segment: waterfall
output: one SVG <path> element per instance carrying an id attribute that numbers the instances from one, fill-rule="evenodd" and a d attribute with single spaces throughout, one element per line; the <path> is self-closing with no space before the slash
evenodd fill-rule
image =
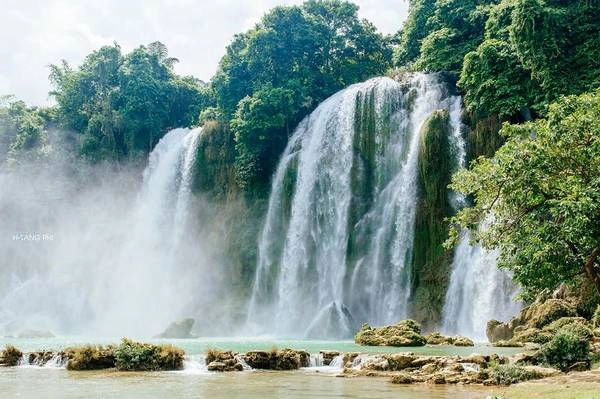
<path id="1" fill-rule="evenodd" d="M 266 221 L 258 245 L 258 265 L 248 315 L 248 325 L 256 331 L 266 331 L 288 336 L 315 336 L 315 327 L 321 324 L 321 318 L 329 325 L 337 325 L 341 331 L 320 333 L 325 337 L 348 337 L 355 332 L 357 322 L 380 324 L 392 323 L 408 316 L 408 302 L 410 295 L 412 251 L 417 195 L 417 168 L 421 126 L 432 111 L 454 107 L 457 97 L 449 95 L 445 86 L 436 75 L 413 74 L 401 83 L 388 78 L 375 78 L 340 91 L 325 101 L 297 127 L 282 156 L 273 180 Z M 336 324 L 330 321 L 336 317 L 340 319 Z"/>
<path id="2" fill-rule="evenodd" d="M 12 175 L 3 171 L 0 178 L 8 189 L 0 194 L 0 214 L 12 216 L 4 226 L 0 226 L 3 236 L 26 227 L 52 233 L 53 241 L 0 241 L 0 251 L 11 254 L 0 272 L 0 333 L 16 333 L 24 329 L 42 329 L 64 334 L 91 334 L 95 336 L 156 335 L 176 318 L 182 317 L 186 306 L 193 298 L 183 292 L 201 292 L 207 277 L 199 268 L 206 253 L 197 241 L 191 211 L 193 198 L 191 194 L 200 129 L 173 129 L 162 138 L 151 153 L 140 185 L 139 170 L 116 171 L 98 166 L 82 171 L 83 183 L 75 183 L 72 175 L 64 173 L 62 165 L 47 167 L 34 174 L 21 169 Z M 18 183 L 23 180 L 30 182 L 24 187 Z"/>
<path id="3" fill-rule="evenodd" d="M 462 231 L 459 243 L 455 249 L 451 270 L 450 283 L 447 291 L 443 314 L 442 329 L 444 333 L 465 335 L 481 341 L 486 340 L 485 334 L 487 321 L 491 319 L 506 320 L 515 315 L 521 308 L 521 303 L 512 299 L 519 292 L 508 273 L 497 268 L 496 264 L 497 252 L 484 250 L 479 244 L 470 245 L 471 237 L 469 231 Z"/>
<path id="4" fill-rule="evenodd" d="M 451 267 L 450 282 L 446 294 L 444 308 L 442 314 L 442 332 L 449 334 L 460 334 L 479 340 L 485 340 L 486 322 L 491 319 L 507 320 L 519 311 L 522 303 L 511 299 L 517 294 L 517 289 L 509 275 L 504 271 L 498 269 L 496 263 L 497 253 L 493 251 L 487 251 L 478 244 L 471 245 L 471 236 L 468 230 L 463 230 L 454 252 Z M 456 147 L 455 155 L 457 168 L 466 168 L 466 144 L 461 133 L 460 114 L 460 98 L 450 110 L 450 119 L 452 127 L 452 137 Z M 456 212 L 468 204 L 464 195 L 455 192 L 451 193 L 452 206 Z M 484 222 L 480 228 L 485 228 Z"/>

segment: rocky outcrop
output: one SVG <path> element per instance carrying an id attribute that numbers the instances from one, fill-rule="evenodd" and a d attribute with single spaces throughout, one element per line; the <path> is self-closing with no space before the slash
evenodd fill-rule
<path id="1" fill-rule="evenodd" d="M 158 338 L 173 338 L 178 339 L 191 338 L 195 337 L 191 334 L 191 330 L 195 322 L 194 318 L 188 318 L 178 321 L 174 322 L 169 325 L 161 334 L 157 335 Z"/>
<path id="2" fill-rule="evenodd" d="M 205 360 L 209 371 L 216 371 L 220 372 L 233 371 L 242 371 L 244 368 L 243 364 L 236 354 L 231 351 L 221 351 L 213 349 L 209 349 Z"/>
<path id="3" fill-rule="evenodd" d="M 426 339 L 421 334 L 421 328 L 419 324 L 413 320 L 404 320 L 390 326 L 372 328 L 367 323 L 363 324 L 362 328 L 355 336 L 355 342 L 360 345 L 371 346 L 395 346 L 399 347 L 422 346 L 426 345 Z"/>
<path id="4" fill-rule="evenodd" d="M 18 349 L 12 345 L 8 345 L 0 354 L 0 366 L 16 366 L 19 362 L 23 356 L 23 353 Z"/>
<path id="5" fill-rule="evenodd" d="M 334 358 L 338 356 L 340 356 L 340 352 L 336 351 L 327 350 L 323 350 L 319 352 L 322 359 L 323 365 L 327 366 L 330 365 Z"/>
<path id="6" fill-rule="evenodd" d="M 114 348 L 110 346 L 109 347 L 95 346 L 88 345 L 80 348 L 68 348 L 63 351 L 62 356 L 66 361 L 66 368 L 70 370 L 93 370 L 106 369 L 115 367 L 115 361 Z"/>
<path id="7" fill-rule="evenodd" d="M 308 367 L 310 362 L 310 354 L 304 350 L 285 349 L 281 350 L 261 351 L 250 351 L 240 356 L 251 368 L 257 369 L 280 370 L 294 370 L 303 367 Z"/>
<path id="8" fill-rule="evenodd" d="M 470 339 L 466 337 L 462 336 L 445 336 L 437 332 L 433 332 L 425 336 L 428 345 L 443 345 L 468 346 L 474 346 L 474 342 Z"/>
<path id="9" fill-rule="evenodd" d="M 502 340 L 511 340 L 514 336 L 520 340 L 533 337 L 543 340 L 548 337 L 544 334 L 535 334 L 532 329 L 540 329 L 561 318 L 566 317 L 572 317 L 576 316 L 575 310 L 567 300 L 551 298 L 545 301 L 536 302 L 524 308 L 514 317 L 510 321 L 503 323 L 496 320 L 490 320 L 487 326 L 486 333 L 489 341 L 493 343 Z M 521 333 L 521 337 L 516 337 L 517 333 Z"/>

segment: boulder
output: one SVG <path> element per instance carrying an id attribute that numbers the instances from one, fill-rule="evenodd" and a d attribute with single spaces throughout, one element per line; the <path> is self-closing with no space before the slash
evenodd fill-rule
<path id="1" fill-rule="evenodd" d="M 336 357 L 340 355 L 340 352 L 336 351 L 326 350 L 322 350 L 321 349 L 320 354 L 323 360 L 323 365 L 327 366 L 331 364 L 332 360 Z"/>
<path id="2" fill-rule="evenodd" d="M 419 324 L 413 320 L 404 320 L 390 326 L 372 328 L 367 324 L 363 324 L 362 328 L 355 336 L 355 342 L 360 345 L 373 346 L 394 346 L 398 347 L 413 346 L 424 346 L 427 340 L 421 334 L 421 329 Z"/>
<path id="3" fill-rule="evenodd" d="M 308 367 L 310 360 L 310 354 L 306 351 L 290 349 L 284 349 L 280 351 L 274 349 L 268 352 L 266 351 L 250 351 L 240 357 L 251 367 L 257 369 L 282 370 L 294 370 L 303 367 Z"/>
<path id="4" fill-rule="evenodd" d="M 188 338 L 193 338 L 195 337 L 191 334 L 191 330 L 195 322 L 194 318 L 186 318 L 172 323 L 161 333 L 156 337 L 161 338 L 181 339 Z"/>
<path id="5" fill-rule="evenodd" d="M 456 346 L 463 347 L 474 346 L 474 342 L 470 339 L 466 337 L 461 336 L 457 336 L 454 340 L 454 345 Z"/>
<path id="6" fill-rule="evenodd" d="M 385 357 L 388 362 L 390 370 L 399 371 L 407 368 L 411 366 L 412 362 L 416 360 L 417 357 L 412 353 L 397 353 L 395 354 L 385 355 Z"/>
<path id="7" fill-rule="evenodd" d="M 567 301 L 563 299 L 552 298 L 542 301 L 537 301 L 521 310 L 516 316 L 512 318 L 509 322 L 503 323 L 496 320 L 490 320 L 487 325 L 486 334 L 490 342 L 494 343 L 500 340 L 510 340 L 516 332 L 531 329 L 539 329 L 563 317 L 575 317 L 576 313 L 575 308 Z"/>
<path id="8" fill-rule="evenodd" d="M 230 371 L 241 371 L 245 368 L 239 359 L 238 360 L 237 354 L 231 351 L 220 351 L 216 349 L 208 349 L 205 361 L 207 365 L 209 371 L 227 372 Z"/>
<path id="9" fill-rule="evenodd" d="M 497 347 L 522 347 L 525 345 L 524 344 L 520 342 L 516 342 L 512 340 L 498 340 L 500 341 L 493 342 L 492 346 Z"/>
<path id="10" fill-rule="evenodd" d="M 391 382 L 395 384 L 411 384 L 416 381 L 415 380 L 410 374 L 404 373 L 399 373 L 401 374 L 397 374 L 392 377 Z"/>

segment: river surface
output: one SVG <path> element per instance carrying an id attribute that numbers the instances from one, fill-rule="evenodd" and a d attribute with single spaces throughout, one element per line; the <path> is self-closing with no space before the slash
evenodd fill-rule
<path id="1" fill-rule="evenodd" d="M 383 398 L 418 399 L 483 398 L 494 394 L 494 389 L 489 387 L 448 385 L 438 386 L 422 384 L 410 385 L 394 385 L 384 378 L 355 377 L 343 376 L 339 367 L 310 367 L 287 372 L 253 370 L 241 372 L 221 373 L 208 372 L 203 362 L 203 355 L 206 349 L 211 347 L 242 352 L 254 349 L 269 349 L 273 347 L 304 349 L 313 354 L 325 349 L 349 352 L 373 353 L 410 351 L 421 354 L 441 355 L 501 352 L 505 354 L 515 353 L 519 349 L 495 348 L 482 344 L 466 348 L 443 346 L 430 346 L 415 348 L 363 347 L 355 344 L 351 341 L 310 341 L 276 340 L 265 338 L 199 338 L 171 340 L 141 340 L 171 343 L 186 350 L 185 370 L 169 372 L 119 372 L 114 370 L 94 371 L 69 371 L 61 367 L 49 365 L 43 367 L 28 365 L 0 369 L 0 398 L 172 398 Z M 41 350 L 59 350 L 66 347 L 89 343 L 98 344 L 118 343 L 118 339 L 102 339 L 78 337 L 33 338 L 0 338 L 0 348 L 11 343 L 25 352 Z"/>

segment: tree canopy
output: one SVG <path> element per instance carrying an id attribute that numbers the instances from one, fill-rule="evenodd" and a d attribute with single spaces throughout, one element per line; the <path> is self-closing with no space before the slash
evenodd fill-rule
<path id="1" fill-rule="evenodd" d="M 576 277 L 583 274 L 600 290 L 600 90 L 578 96 L 569 96 L 550 106 L 547 118 L 523 124 L 505 125 L 501 133 L 508 139 L 492 158 L 479 158 L 470 168 L 454 176 L 452 186 L 457 191 L 474 197 L 474 206 L 460 211 L 454 220 L 459 226 L 477 230 L 474 237 L 486 247 L 500 249 L 499 265 L 512 271 L 515 279 L 524 287 L 526 295 L 535 293 L 545 288 L 554 289 L 560 282 L 573 282 Z M 480 220 L 489 220 L 487 228 L 477 229 Z M 454 229 L 455 238 L 459 229 Z"/>
<path id="2" fill-rule="evenodd" d="M 177 60 L 168 56 L 167 48 L 159 41 L 146 46 L 141 46 L 124 56 L 118 44 L 103 47 L 87 56 L 80 68 L 73 69 L 65 61 L 60 65 L 52 65 L 50 77 L 55 89 L 52 93 L 58 104 L 58 120 L 61 126 L 80 134 L 81 154 L 94 161 L 108 158 L 119 159 L 136 159 L 148 153 L 167 130 L 175 127 L 192 125 L 197 120 L 200 110 L 209 105 L 211 100 L 208 88 L 195 78 L 177 76 L 173 70 L 173 65 Z"/>
<path id="3" fill-rule="evenodd" d="M 224 120 L 231 121 L 231 127 L 235 135 L 237 155 L 236 171 L 239 184 L 243 187 L 266 183 L 291 131 L 299 121 L 327 97 L 350 84 L 384 73 L 391 63 L 391 49 L 386 39 L 379 34 L 370 22 L 359 19 L 357 15 L 358 7 L 352 3 L 336 0 L 329 1 L 309 0 L 300 6 L 276 7 L 264 16 L 256 26 L 247 32 L 237 35 L 227 48 L 227 52 L 220 62 L 219 69 L 211 83 L 219 113 Z"/>

